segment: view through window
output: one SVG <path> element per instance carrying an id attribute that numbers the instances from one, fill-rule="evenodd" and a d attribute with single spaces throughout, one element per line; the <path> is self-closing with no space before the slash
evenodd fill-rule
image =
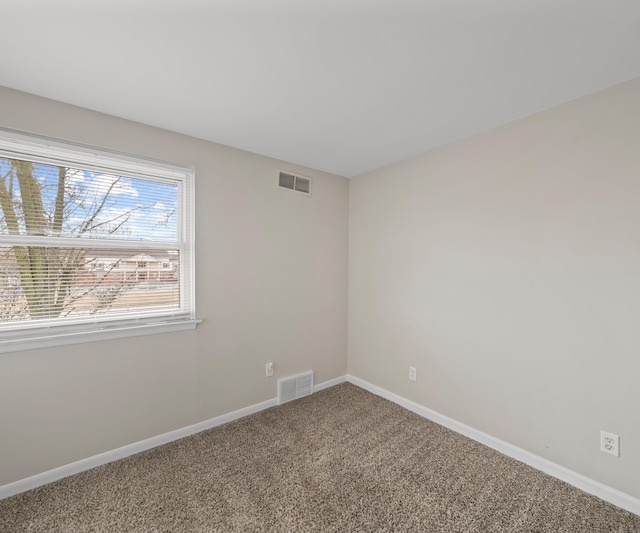
<path id="1" fill-rule="evenodd" d="M 6 134 L 0 141 L 0 334 L 45 326 L 49 328 L 104 322 L 150 319 L 193 319 L 193 307 L 190 184 L 190 170 L 72 147 L 53 145 Z"/>

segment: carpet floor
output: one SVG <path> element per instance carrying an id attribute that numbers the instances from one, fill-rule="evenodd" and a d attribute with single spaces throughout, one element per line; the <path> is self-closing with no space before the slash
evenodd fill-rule
<path id="1" fill-rule="evenodd" d="M 447 429 L 346 382 L 309 396 L 0 501 L 0 532 L 40 532 L 448 532 L 640 532 L 640 518 Z"/>

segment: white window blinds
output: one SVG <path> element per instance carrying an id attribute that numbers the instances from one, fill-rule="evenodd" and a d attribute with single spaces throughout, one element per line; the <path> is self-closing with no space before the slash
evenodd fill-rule
<path id="1" fill-rule="evenodd" d="M 45 336 L 53 334 L 70 335 L 106 326 L 127 328 L 166 321 L 194 321 L 193 252 L 193 169 L 7 132 L 0 130 L 0 343 L 16 344 L 21 332 Z"/>

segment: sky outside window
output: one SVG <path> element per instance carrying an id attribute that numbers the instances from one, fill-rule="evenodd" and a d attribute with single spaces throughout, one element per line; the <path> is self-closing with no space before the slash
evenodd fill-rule
<path id="1" fill-rule="evenodd" d="M 55 236 L 70 237 L 120 239 L 147 241 L 175 241 L 177 228 L 176 217 L 178 196 L 177 186 L 173 184 L 126 176 L 117 176 L 84 170 L 68 168 L 64 171 L 64 213 L 61 231 Z M 40 188 L 44 212 L 48 220 L 47 234 L 52 234 L 52 223 L 60 177 L 60 167 L 33 162 L 33 173 Z M 11 174 L 10 160 L 0 158 L 0 174 L 5 181 L 19 219 L 19 233 L 26 234 L 25 213 L 30 207 L 21 205 L 19 181 Z M 3 212 L 0 230 L 3 234 L 9 232 Z"/>

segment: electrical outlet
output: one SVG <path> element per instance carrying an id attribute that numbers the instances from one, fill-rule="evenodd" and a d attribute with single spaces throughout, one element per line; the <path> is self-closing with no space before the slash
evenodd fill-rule
<path id="1" fill-rule="evenodd" d="M 409 379 L 413 381 L 416 381 L 417 378 L 416 373 L 416 368 L 411 366 L 409 368 Z"/>
<path id="2" fill-rule="evenodd" d="M 273 364 L 272 362 L 268 362 L 266 365 L 266 369 L 265 374 L 266 377 L 270 377 L 273 376 Z"/>
<path id="3" fill-rule="evenodd" d="M 619 436 L 615 434 L 609 433 L 601 430 L 600 435 L 600 448 L 602 452 L 615 456 L 619 456 Z"/>

